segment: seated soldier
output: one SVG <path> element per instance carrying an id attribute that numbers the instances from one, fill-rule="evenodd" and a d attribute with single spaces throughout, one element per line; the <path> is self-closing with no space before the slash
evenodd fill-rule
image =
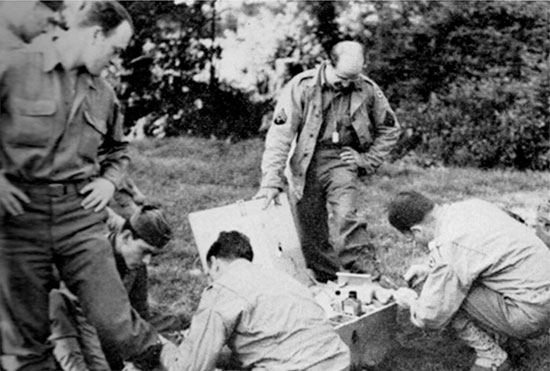
<path id="1" fill-rule="evenodd" d="M 394 294 L 397 304 L 410 310 L 412 323 L 419 327 L 437 329 L 449 325 L 455 330 L 459 338 L 476 351 L 477 356 L 471 371 L 500 371 L 509 370 L 521 361 L 518 351 L 523 344 L 521 340 L 538 336 L 546 332 L 550 325 L 550 251 L 531 229 L 491 203 L 474 199 L 440 206 L 418 192 L 401 192 L 389 205 L 389 221 L 398 230 L 411 238 L 418 248 L 428 249 L 430 254 L 430 266 L 411 266 L 404 276 L 413 286 L 418 282 L 425 281 L 420 295 L 408 288 L 400 288 Z"/>
<path id="2" fill-rule="evenodd" d="M 326 319 L 326 313 L 316 302 L 308 289 L 286 274 L 251 263 L 253 252 L 248 238 L 239 232 L 222 232 L 207 253 L 208 273 L 213 282 L 203 293 L 198 309 L 192 321 L 188 337 L 177 347 L 172 344 L 165 345 L 161 354 L 161 363 L 168 371 L 210 371 L 215 369 L 224 345 L 228 345 L 235 363 L 230 369 L 263 370 L 339 371 L 349 369 L 350 363 L 349 349 Z"/>
<path id="3" fill-rule="evenodd" d="M 172 237 L 172 232 L 163 212 L 155 206 L 145 205 L 138 210 L 130 219 L 124 219 L 109 210 L 110 217 L 108 222 L 109 232 L 108 238 L 112 245 L 117 267 L 129 296 L 131 304 L 140 316 L 155 326 L 159 332 L 168 330 L 181 329 L 186 326 L 186 321 L 175 316 L 152 316 L 148 307 L 147 272 L 146 265 L 150 262 L 151 256 L 161 252 Z M 52 334 L 50 338 L 54 345 L 54 355 L 61 368 L 65 371 L 86 370 L 101 370 L 120 369 L 124 366 L 118 355 L 109 353 L 109 349 L 102 350 L 94 328 L 90 325 L 83 314 L 76 297 L 65 288 L 53 289 L 50 294 L 50 316 L 52 327 Z"/>

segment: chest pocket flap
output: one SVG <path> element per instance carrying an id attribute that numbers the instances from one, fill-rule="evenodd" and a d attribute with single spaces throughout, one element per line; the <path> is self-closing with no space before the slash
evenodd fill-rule
<path id="1" fill-rule="evenodd" d="M 13 98 L 14 105 L 16 110 L 19 115 L 30 116 L 49 116 L 53 115 L 56 111 L 56 102 L 53 100 L 30 100 L 18 98 Z"/>

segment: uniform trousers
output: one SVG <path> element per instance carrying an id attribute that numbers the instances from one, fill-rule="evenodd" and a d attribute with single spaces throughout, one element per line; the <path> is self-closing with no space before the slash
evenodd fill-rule
<path id="1" fill-rule="evenodd" d="M 2 318 L 1 330 L 3 354 L 7 355 L 4 360 L 4 367 L 8 370 L 56 370 L 48 338 L 50 330 L 48 302 L 50 289 L 57 286 L 57 280 L 53 273 L 53 264 L 57 267 L 60 277 L 78 298 L 85 314 L 97 331 L 103 345 L 119 352 L 124 359 L 136 357 L 158 342 L 158 335 L 131 307 L 128 296 L 117 271 L 111 245 L 105 236 L 106 211 L 97 213 L 92 210 L 84 210 L 80 205 L 84 197 L 77 192 L 84 184 L 14 184 L 31 198 L 22 215 L 14 216 L 4 213 L 0 216 L 0 302 Z"/>
<path id="2" fill-rule="evenodd" d="M 524 339 L 538 336 L 548 331 L 550 327 L 550 302 L 545 304 L 531 304 L 514 300 L 490 289 L 483 285 L 475 285 L 470 291 L 461 308 L 483 328 L 495 333 L 502 334 L 513 338 Z"/>
<path id="3" fill-rule="evenodd" d="M 299 201 L 290 191 L 290 201 L 307 266 L 314 271 L 318 280 L 323 281 L 336 279 L 336 272 L 353 263 L 363 251 L 368 241 L 366 218 L 358 214 L 359 185 L 358 166 L 344 163 L 340 158 L 340 149 L 324 149 L 316 151 L 308 169 L 303 196 Z M 331 215 L 331 219 L 329 227 L 329 210 Z"/>

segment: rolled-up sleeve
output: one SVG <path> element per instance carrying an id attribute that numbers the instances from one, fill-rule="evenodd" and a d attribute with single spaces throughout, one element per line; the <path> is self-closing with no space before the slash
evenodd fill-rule
<path id="1" fill-rule="evenodd" d="M 379 167 L 387 158 L 392 149 L 394 148 L 401 134 L 401 127 L 396 116 L 387 99 L 377 85 L 374 85 L 374 97 L 369 112 L 370 119 L 373 125 L 374 137 L 374 141 L 367 151 L 362 154 L 367 172 L 372 171 Z"/>
<path id="2" fill-rule="evenodd" d="M 465 287 L 454 271 L 448 265 L 442 265 L 435 268 L 429 275 L 425 283 L 420 296 L 411 306 L 411 322 L 418 327 L 436 329 L 444 327 L 451 319 L 460 306 L 467 294 L 469 287 Z"/>
<path id="3" fill-rule="evenodd" d="M 303 89 L 300 85 L 300 81 L 295 78 L 289 82 L 282 92 L 275 108 L 273 121 L 266 136 L 265 147 L 261 165 L 262 177 L 261 188 L 278 188 L 282 189 L 285 183 L 284 171 L 291 148 L 292 144 L 296 137 L 299 128 L 303 120 L 303 106 L 302 97 Z"/>
<path id="4" fill-rule="evenodd" d="M 432 250 L 430 256 L 430 262 L 432 269 L 425 282 L 420 296 L 411 306 L 411 321 L 419 327 L 436 329 L 446 326 L 462 304 L 475 281 L 489 265 L 486 255 L 468 247 L 452 242 L 447 242 Z"/>
<path id="5" fill-rule="evenodd" d="M 224 346 L 232 334 L 242 312 L 242 301 L 236 296 L 215 288 L 210 288 L 205 290 L 197 311 L 193 318 L 188 336 L 177 348 L 168 347 L 161 353 L 161 362 L 167 371 L 210 371 L 215 370 L 217 361 Z"/>

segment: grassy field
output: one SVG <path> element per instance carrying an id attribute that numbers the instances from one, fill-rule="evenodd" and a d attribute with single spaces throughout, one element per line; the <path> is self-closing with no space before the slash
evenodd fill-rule
<path id="1" fill-rule="evenodd" d="M 132 148 L 133 162 L 131 168 L 131 176 L 150 200 L 164 207 L 177 233 L 168 253 L 155 259 L 151 272 L 151 300 L 157 309 L 191 314 L 195 308 L 206 281 L 201 269 L 187 217 L 187 213 L 233 203 L 238 200 L 251 198 L 258 190 L 260 175 L 260 161 L 264 142 L 260 139 L 233 144 L 220 141 L 192 138 L 177 138 L 133 143 Z M 413 160 L 405 160 L 383 166 L 376 175 L 363 181 L 361 209 L 369 220 L 369 234 L 374 244 L 378 246 L 384 271 L 395 278 L 403 274 L 411 261 L 420 258 L 397 232 L 390 227 L 384 213 L 384 206 L 393 195 L 402 190 L 415 189 L 441 202 L 473 197 L 483 198 L 513 210 L 529 222 L 533 222 L 536 205 L 550 195 L 550 174 L 537 172 L 491 171 L 439 167 L 426 169 L 416 166 Z M 398 345 L 385 362 L 376 367 L 377 371 L 421 370 L 430 371 L 451 371 L 468 370 L 474 356 L 469 350 L 452 339 L 452 335 L 445 331 L 425 332 L 410 326 L 405 311 L 398 314 L 399 331 L 397 337 Z M 526 367 L 517 371 L 550 371 L 550 338 L 546 336 L 530 342 L 531 354 Z"/>

